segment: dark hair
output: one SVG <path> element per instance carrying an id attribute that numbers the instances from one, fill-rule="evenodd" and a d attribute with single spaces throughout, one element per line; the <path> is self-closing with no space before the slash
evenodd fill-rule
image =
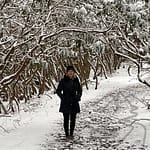
<path id="1" fill-rule="evenodd" d="M 75 72 L 75 68 L 72 66 L 67 66 L 67 73 L 70 69 L 71 70 Z"/>

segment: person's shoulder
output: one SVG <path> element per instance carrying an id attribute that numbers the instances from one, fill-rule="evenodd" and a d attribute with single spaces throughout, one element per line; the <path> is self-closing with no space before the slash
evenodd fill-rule
<path id="1" fill-rule="evenodd" d="M 64 81 L 64 77 L 59 80 L 60 83 Z"/>
<path id="2" fill-rule="evenodd" d="M 65 82 L 63 81 L 67 80 L 67 76 L 65 74 L 60 80 L 60 82 Z"/>
<path id="3" fill-rule="evenodd" d="M 79 79 L 76 75 L 74 78 L 75 81 L 79 82 Z"/>

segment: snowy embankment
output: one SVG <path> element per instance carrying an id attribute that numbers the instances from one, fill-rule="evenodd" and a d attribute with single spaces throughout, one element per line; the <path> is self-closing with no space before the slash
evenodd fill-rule
<path id="1" fill-rule="evenodd" d="M 1 117 L 0 120 L 0 149 L 3 150 L 25 150 L 27 149 L 32 150 L 36 150 L 40 149 L 41 144 L 45 141 L 46 137 L 46 134 L 51 133 L 55 131 L 57 131 L 57 127 L 56 122 L 62 118 L 61 114 L 58 112 L 59 102 L 60 101 L 57 95 L 52 94 L 52 92 L 49 92 L 39 98 L 34 98 L 31 104 L 24 104 L 21 109 L 20 113 L 16 114 L 11 117 Z M 98 98 L 102 97 L 108 93 L 114 91 L 118 89 L 124 88 L 137 83 L 136 77 L 129 77 L 127 74 L 125 69 L 121 69 L 111 77 L 109 79 L 105 79 L 101 80 L 99 85 L 98 90 L 95 90 L 93 84 L 92 86 L 93 81 L 92 83 L 91 81 L 90 90 L 88 90 L 84 89 L 81 105 L 89 101 L 93 101 Z M 52 98 L 48 97 L 49 94 Z M 54 137 L 49 137 L 52 138 Z"/>

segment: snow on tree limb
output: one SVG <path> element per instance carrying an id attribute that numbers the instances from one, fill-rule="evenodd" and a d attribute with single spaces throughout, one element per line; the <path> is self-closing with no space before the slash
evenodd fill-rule
<path id="1" fill-rule="evenodd" d="M 50 38 L 54 36 L 58 35 L 64 32 L 75 32 L 90 33 L 105 33 L 109 31 L 110 29 L 111 31 L 112 25 L 110 28 L 103 30 L 96 29 L 92 28 L 81 28 L 77 27 L 73 28 L 72 26 L 72 28 L 68 27 L 65 27 L 60 29 L 54 33 L 53 33 L 49 35 L 44 36 L 43 39 L 44 40 L 48 38 Z"/>

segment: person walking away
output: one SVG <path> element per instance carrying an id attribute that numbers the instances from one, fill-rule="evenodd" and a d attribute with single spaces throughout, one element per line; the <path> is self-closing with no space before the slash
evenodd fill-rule
<path id="1" fill-rule="evenodd" d="M 73 138 L 73 135 L 75 127 L 76 117 L 77 113 L 80 113 L 80 109 L 79 102 L 81 99 L 82 93 L 82 89 L 78 78 L 75 74 L 75 70 L 73 66 L 68 66 L 67 68 L 67 72 L 64 76 L 60 81 L 56 90 L 57 95 L 60 97 L 61 101 L 59 111 L 63 113 L 64 125 L 63 123 L 64 127 L 65 134 L 67 138 L 69 137 Z"/>

